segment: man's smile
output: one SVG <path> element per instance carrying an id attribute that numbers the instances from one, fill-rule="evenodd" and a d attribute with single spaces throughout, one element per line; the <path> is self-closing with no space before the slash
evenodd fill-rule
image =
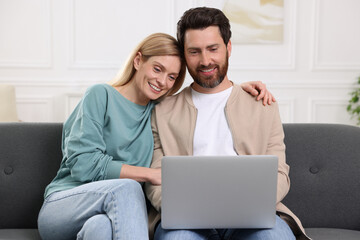
<path id="1" fill-rule="evenodd" d="M 216 72 L 216 67 L 212 67 L 214 68 L 200 69 L 198 71 L 203 74 L 208 76 L 214 74 L 215 70 Z"/>

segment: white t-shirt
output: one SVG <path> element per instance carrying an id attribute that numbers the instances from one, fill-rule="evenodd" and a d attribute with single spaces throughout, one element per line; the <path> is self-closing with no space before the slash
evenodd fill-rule
<path id="1" fill-rule="evenodd" d="M 234 149 L 232 136 L 225 115 L 225 106 L 233 88 L 231 87 L 221 92 L 212 94 L 206 94 L 200 93 L 192 89 L 192 99 L 198 111 L 195 130 L 194 134 L 193 153 L 194 156 L 209 155 L 237 155 Z"/>

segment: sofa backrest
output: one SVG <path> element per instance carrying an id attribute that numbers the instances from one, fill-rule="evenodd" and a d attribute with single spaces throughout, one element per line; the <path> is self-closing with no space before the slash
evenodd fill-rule
<path id="1" fill-rule="evenodd" d="M 43 201 L 43 197 L 45 186 L 54 178 L 62 160 L 61 145 L 62 123 L 0 123 L 0 229 L 7 228 L 37 228 L 37 217 Z"/>
<path id="2" fill-rule="evenodd" d="M 290 166 L 291 189 L 283 201 L 300 219 L 305 227 L 328 227 L 360 230 L 360 128 L 352 126 L 333 124 L 284 124 L 287 162 Z M 38 213 L 42 205 L 44 189 L 55 176 L 62 158 L 61 145 L 62 123 L 0 123 L 0 229 L 7 228 L 36 228 Z"/>
<path id="3" fill-rule="evenodd" d="M 360 230 L 360 128 L 353 126 L 334 124 L 284 124 L 287 163 L 290 165 L 290 177 L 291 183 L 290 190 L 283 203 L 293 211 L 301 220 L 305 227 L 327 227 Z"/>

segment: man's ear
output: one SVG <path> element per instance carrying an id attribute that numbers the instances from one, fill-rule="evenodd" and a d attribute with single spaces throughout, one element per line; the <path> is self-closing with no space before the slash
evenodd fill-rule
<path id="1" fill-rule="evenodd" d="M 136 70 L 139 70 L 139 68 L 141 64 L 142 60 L 142 56 L 141 52 L 137 52 L 137 53 L 133 61 L 134 67 Z"/>
<path id="2" fill-rule="evenodd" d="M 232 46 L 231 40 L 230 39 L 227 45 L 228 57 L 230 57 L 231 56 Z"/>

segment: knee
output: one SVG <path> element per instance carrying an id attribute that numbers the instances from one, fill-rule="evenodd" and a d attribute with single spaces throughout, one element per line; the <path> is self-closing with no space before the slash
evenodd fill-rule
<path id="1" fill-rule="evenodd" d="M 127 193 L 128 195 L 132 195 L 142 197 L 144 197 L 144 195 L 142 187 L 140 183 L 134 180 L 130 179 L 121 179 L 121 189 Z"/>
<path id="2" fill-rule="evenodd" d="M 142 187 L 140 183 L 134 180 L 130 179 L 121 179 L 121 182 L 123 186 L 129 189 L 131 189 L 135 191 L 141 191 L 142 193 Z"/>
<path id="3" fill-rule="evenodd" d="M 155 240 L 181 240 L 185 239 L 200 240 L 213 239 L 209 236 L 211 236 L 211 230 L 207 229 L 187 230 L 166 230 L 161 227 L 160 223 L 155 232 L 154 239 Z"/>
<path id="4" fill-rule="evenodd" d="M 133 193 L 142 195 L 143 197 L 143 191 L 142 187 L 140 183 L 134 180 L 130 179 L 115 179 L 111 180 L 105 180 L 104 183 L 104 188 L 100 191 L 110 194 L 128 194 L 132 195 Z"/>
<path id="5" fill-rule="evenodd" d="M 283 220 L 278 216 L 276 216 L 276 224 L 274 228 L 274 234 L 275 238 L 273 239 L 282 239 L 291 240 L 295 240 L 296 238 L 291 229 L 289 225 Z"/>
<path id="6" fill-rule="evenodd" d="M 258 232 L 259 236 L 257 237 L 261 237 L 265 239 L 282 240 L 295 240 L 295 237 L 287 223 L 283 221 L 280 217 L 276 216 L 276 222 L 275 227 L 274 227 L 271 229 L 269 229 L 261 231 Z M 257 239 L 259 238 L 254 238 Z"/>
<path id="7" fill-rule="evenodd" d="M 104 240 L 108 239 L 112 239 L 112 227 L 111 222 L 110 220 L 106 214 L 98 214 L 88 219 L 84 224 L 82 228 L 77 235 L 77 239 L 104 239 Z"/>
<path id="8" fill-rule="evenodd" d="M 111 222 L 107 215 L 105 214 L 99 214 L 90 218 L 84 223 L 83 228 L 88 228 L 94 230 L 106 229 L 111 231 L 112 227 L 111 226 Z"/>
<path id="9" fill-rule="evenodd" d="M 145 198 L 143 190 L 141 184 L 134 180 L 130 179 L 118 179 L 116 180 L 111 182 L 111 186 L 110 187 L 106 192 L 106 196 L 113 201 L 114 199 L 118 201 L 124 201 L 131 200 L 132 203 L 138 202 L 142 204 L 145 204 Z"/>
<path id="10" fill-rule="evenodd" d="M 259 239 L 280 240 L 294 240 L 296 239 L 293 233 L 287 223 L 283 221 L 280 217 L 276 216 L 276 223 L 274 227 L 270 229 L 263 229 L 257 230 L 259 229 L 245 230 L 237 230 L 232 233 L 230 239 L 242 239 L 255 240 Z"/>

